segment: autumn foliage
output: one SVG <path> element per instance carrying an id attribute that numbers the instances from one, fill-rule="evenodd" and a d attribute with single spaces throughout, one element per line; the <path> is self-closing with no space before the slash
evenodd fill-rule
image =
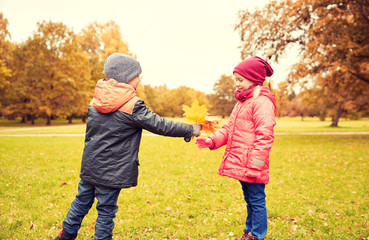
<path id="1" fill-rule="evenodd" d="M 219 121 L 215 120 L 211 121 L 212 120 L 206 120 L 206 116 L 208 115 L 206 106 L 202 105 L 200 106 L 198 101 L 196 100 L 195 100 L 190 107 L 186 105 L 183 106 L 183 108 L 184 114 L 189 122 L 195 122 L 201 125 L 202 126 L 202 130 L 205 131 L 206 134 L 210 134 L 215 132 L 219 127 Z"/>
<path id="2" fill-rule="evenodd" d="M 339 118 L 344 115 L 359 115 L 363 113 L 368 113 L 369 103 L 369 2 L 365 0 L 352 1 L 348 0 L 272 0 L 267 3 L 263 9 L 259 9 L 253 12 L 247 11 L 240 11 L 238 23 L 235 29 L 239 31 L 242 47 L 241 53 L 243 57 L 258 53 L 269 56 L 271 60 L 277 62 L 292 46 L 299 51 L 299 60 L 293 67 L 288 78 L 289 94 L 297 85 L 301 86 L 301 92 L 310 91 L 299 98 L 305 107 L 310 105 L 303 101 L 306 96 L 314 92 L 320 105 L 320 116 L 332 116 L 332 126 L 337 126 Z"/>
<path id="3" fill-rule="evenodd" d="M 298 50 L 297 62 L 291 70 L 287 79 L 266 79 L 279 85 L 269 84 L 272 92 L 276 93 L 278 116 L 315 116 L 322 120 L 332 118 L 332 126 L 337 126 L 341 117 L 357 119 L 369 115 L 369 3 L 365 0 L 356 1 L 338 0 L 270 0 L 263 8 L 252 11 L 241 9 L 235 28 L 240 35 L 242 59 L 255 54 L 267 59 L 274 65 L 292 47 Z M 113 52 L 121 52 L 137 57 L 129 48 L 118 25 L 112 21 L 105 24 L 91 23 L 77 33 L 61 22 L 43 21 L 37 24 L 36 30 L 25 42 L 13 43 L 7 29 L 8 21 L 0 12 L 0 116 L 10 119 L 22 118 L 22 123 L 44 117 L 49 125 L 52 119 L 65 118 L 71 123 L 73 118 L 86 118 L 87 108 L 92 96 L 96 81 L 104 77 L 103 66 L 105 58 Z M 140 85 L 137 92 L 151 110 L 164 117 L 179 117 L 183 115 L 182 105 L 192 105 L 194 100 L 207 107 L 208 113 L 213 116 L 228 117 L 237 101 L 233 95 L 235 87 L 231 68 L 228 73 L 221 75 L 219 79 L 214 79 L 213 94 L 207 94 L 188 87 L 182 86 L 175 89 L 168 89 L 166 85 L 160 86 Z M 205 121 L 202 126 L 212 128 L 212 122 Z"/>

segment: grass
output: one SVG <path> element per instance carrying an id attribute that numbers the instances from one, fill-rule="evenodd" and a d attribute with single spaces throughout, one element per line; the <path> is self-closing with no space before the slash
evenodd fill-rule
<path id="1" fill-rule="evenodd" d="M 310 118 L 306 117 L 303 122 L 300 117 L 294 118 L 277 118 L 277 124 L 275 128 L 276 133 L 286 132 L 290 133 L 305 132 L 362 132 L 360 131 L 369 132 L 369 119 L 365 118 L 360 120 L 351 120 L 341 119 L 339 123 L 339 127 L 330 127 L 330 121 L 321 121 L 317 118 Z M 74 124 L 68 124 L 66 120 L 59 120 L 53 121 L 51 126 L 42 125 L 45 121 L 39 119 L 35 126 L 30 125 L 29 123 L 21 125 L 20 120 L 15 121 L 11 121 L 3 119 L 0 119 L 0 135 L 23 134 L 50 134 L 48 133 L 57 134 L 85 134 L 85 124 L 81 123 L 76 120 Z M 186 122 L 185 118 L 176 118 L 173 120 Z M 227 119 L 220 119 L 222 125 Z"/>
<path id="2" fill-rule="evenodd" d="M 154 136 L 143 137 L 140 152 L 140 169 L 139 184 L 136 188 L 123 189 L 118 201 L 119 208 L 114 231 L 114 239 L 204 239 L 231 240 L 241 235 L 246 215 L 246 210 L 240 185 L 236 180 L 216 175 L 225 148 L 214 151 L 196 149 L 195 143 L 185 143 L 183 139 Z M 329 136 L 277 135 L 271 155 L 270 183 L 266 187 L 269 229 L 267 239 L 357 239 L 369 237 L 369 151 L 367 146 L 369 135 Z M 79 179 L 80 160 L 83 148 L 83 137 L 0 137 L 0 239 L 53 239 L 60 230 L 62 221 L 76 193 Z M 97 213 L 94 206 L 83 222 L 78 239 L 92 239 L 94 231 L 93 227 Z M 62 128 L 66 133 L 71 129 Z"/>
<path id="3" fill-rule="evenodd" d="M 277 124 L 275 128 L 275 132 L 345 132 L 350 131 L 354 132 L 365 131 L 369 131 L 369 118 L 364 118 L 360 120 L 352 120 L 341 118 L 338 124 L 338 127 L 330 127 L 331 121 L 327 120 L 325 121 L 321 121 L 317 118 L 305 117 L 303 122 L 300 117 L 291 118 L 284 117 L 280 118 L 277 118 Z"/>

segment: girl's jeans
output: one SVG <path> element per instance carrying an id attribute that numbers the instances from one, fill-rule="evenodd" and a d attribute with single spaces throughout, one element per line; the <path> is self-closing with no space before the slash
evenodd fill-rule
<path id="1" fill-rule="evenodd" d="M 253 183 L 248 183 L 240 181 L 243 190 L 244 198 L 247 204 L 247 212 L 246 225 L 245 232 L 251 232 L 253 236 L 258 239 L 262 239 L 266 236 L 267 230 L 267 214 L 266 203 L 265 196 L 266 198 L 265 189 L 265 184 Z"/>
<path id="2" fill-rule="evenodd" d="M 95 186 L 89 184 L 81 180 L 78 187 L 78 193 L 75 199 L 72 203 L 66 217 L 63 222 L 63 227 L 67 232 L 72 234 L 77 233 L 81 225 L 83 219 L 93 205 L 96 196 L 97 202 L 96 208 L 98 212 L 98 216 L 95 222 L 95 233 L 94 238 L 95 240 L 104 239 L 112 239 L 112 232 L 114 228 L 114 223 L 113 219 L 116 217 L 116 213 L 118 210 L 117 200 L 121 189 L 114 189 Z"/>

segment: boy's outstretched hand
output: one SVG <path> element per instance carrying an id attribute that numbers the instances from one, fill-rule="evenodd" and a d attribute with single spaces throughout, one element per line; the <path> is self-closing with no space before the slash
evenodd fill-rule
<path id="1" fill-rule="evenodd" d="M 202 149 L 203 148 L 209 148 L 213 146 L 213 141 L 209 138 L 198 138 L 196 139 L 196 143 L 198 147 L 198 148 Z"/>

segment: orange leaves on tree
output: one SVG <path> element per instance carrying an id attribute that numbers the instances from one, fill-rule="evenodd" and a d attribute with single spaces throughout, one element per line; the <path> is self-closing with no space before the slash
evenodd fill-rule
<path id="1" fill-rule="evenodd" d="M 200 106 L 198 101 L 196 100 L 195 99 L 190 108 L 188 105 L 183 105 L 183 108 L 184 114 L 189 122 L 196 122 L 201 125 L 202 125 L 202 130 L 204 130 L 207 134 L 214 133 L 219 127 L 219 122 L 215 120 L 215 121 L 206 120 L 207 113 L 207 109 L 205 105 Z"/>

